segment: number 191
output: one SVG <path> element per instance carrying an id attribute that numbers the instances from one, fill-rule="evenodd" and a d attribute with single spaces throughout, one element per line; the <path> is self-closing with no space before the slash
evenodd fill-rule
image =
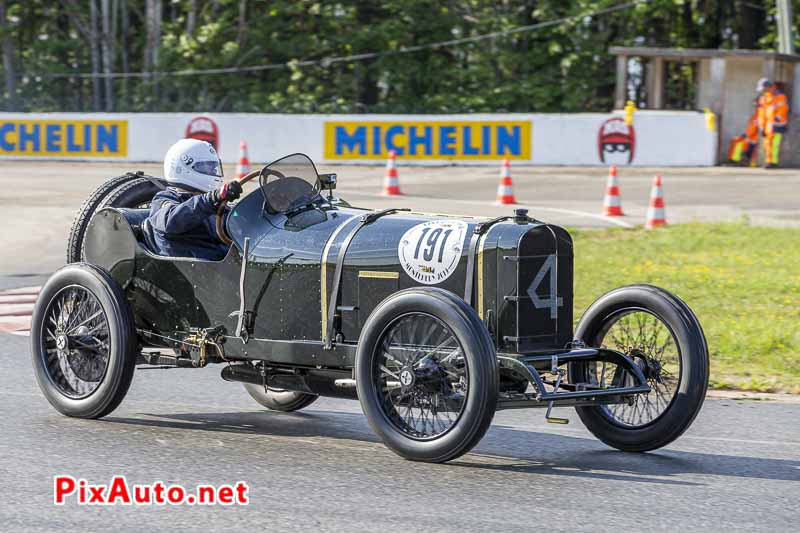
<path id="1" fill-rule="evenodd" d="M 432 232 L 430 227 L 422 228 L 421 234 L 415 249 L 414 259 L 419 259 L 420 252 L 422 248 L 422 259 L 427 262 L 431 261 L 436 253 L 436 248 L 441 237 L 441 243 L 439 247 L 437 262 L 442 263 L 447 240 L 453 231 L 452 229 L 443 230 L 442 228 L 435 228 Z M 425 245 L 423 249 L 423 242 Z"/>

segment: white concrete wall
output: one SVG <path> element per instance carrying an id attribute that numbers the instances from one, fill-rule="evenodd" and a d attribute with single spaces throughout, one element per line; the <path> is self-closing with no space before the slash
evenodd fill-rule
<path id="1" fill-rule="evenodd" d="M 219 151 L 224 161 L 230 163 L 238 160 L 240 139 L 248 141 L 250 161 L 267 162 L 289 153 L 304 152 L 317 161 L 352 163 L 384 163 L 388 144 L 370 148 L 365 155 L 343 154 L 329 158 L 333 144 L 330 133 L 340 123 L 368 123 L 384 131 L 394 125 L 406 132 L 393 138 L 401 144 L 408 139 L 408 127 L 419 133 L 430 127 L 434 133 L 432 153 L 397 157 L 405 164 L 496 164 L 504 155 L 492 148 L 475 155 L 465 154 L 463 128 L 470 129 L 473 143 L 479 145 L 480 128 L 509 128 L 513 125 L 520 126 L 525 142 L 519 153 L 510 156 L 518 164 L 545 165 L 604 165 L 598 154 L 598 135 L 602 125 L 614 114 L 493 114 L 445 115 L 318 115 L 228 114 L 207 114 L 217 124 L 219 132 Z M 24 114 L 0 113 L 0 159 L 96 160 L 142 162 L 160 161 L 170 145 L 184 136 L 188 122 L 200 114 L 181 113 L 101 114 Z M 634 118 L 635 148 L 632 166 L 706 166 L 716 164 L 717 133 L 707 130 L 703 113 L 672 111 L 639 111 Z M 117 123 L 117 150 L 112 153 L 107 145 L 82 144 L 82 129 L 106 125 Z M 440 137 L 445 130 L 453 132 L 455 155 L 440 155 Z M 36 131 L 41 135 L 38 146 L 30 138 Z M 29 139 L 21 145 L 20 132 L 27 132 Z"/>
<path id="2" fill-rule="evenodd" d="M 733 137 L 744 133 L 748 121 L 753 111 L 753 102 L 757 95 L 755 90 L 758 81 L 763 75 L 763 61 L 759 58 L 726 58 L 726 77 L 723 89 L 723 110 L 720 127 L 721 143 L 721 153 L 726 157 L 729 143 Z"/>

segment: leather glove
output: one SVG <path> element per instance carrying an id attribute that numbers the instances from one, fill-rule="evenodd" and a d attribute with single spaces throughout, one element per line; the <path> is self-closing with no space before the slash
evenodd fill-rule
<path id="1" fill-rule="evenodd" d="M 241 195 L 243 191 L 242 184 L 238 181 L 232 181 L 225 184 L 218 189 L 206 193 L 206 196 L 210 203 L 216 208 L 223 202 L 227 201 L 228 202 L 237 200 Z"/>

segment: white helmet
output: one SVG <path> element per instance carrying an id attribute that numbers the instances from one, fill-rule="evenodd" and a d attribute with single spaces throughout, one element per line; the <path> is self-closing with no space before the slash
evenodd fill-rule
<path id="1" fill-rule="evenodd" d="M 758 80 L 756 90 L 757 93 L 762 93 L 764 90 L 773 86 L 773 82 L 770 79 L 766 78 L 762 78 Z"/>
<path id="2" fill-rule="evenodd" d="M 182 139 L 176 143 L 168 150 L 164 162 L 164 177 L 170 185 L 206 192 L 221 187 L 223 183 L 222 178 L 223 174 L 221 161 L 213 146 L 208 142 L 195 139 Z"/>

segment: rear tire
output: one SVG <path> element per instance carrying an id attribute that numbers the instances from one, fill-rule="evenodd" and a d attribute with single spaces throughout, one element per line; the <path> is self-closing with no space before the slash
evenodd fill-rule
<path id="1" fill-rule="evenodd" d="M 67 416 L 92 419 L 106 416 L 118 406 L 126 394 L 131 383 L 135 367 L 138 344 L 131 310 L 119 285 L 101 268 L 86 264 L 74 264 L 63 267 L 49 278 L 41 290 L 32 316 L 31 347 L 34 371 L 39 385 L 46 398 L 56 410 Z"/>
<path id="2" fill-rule="evenodd" d="M 616 289 L 602 296 L 592 304 L 580 320 L 575 336 L 590 346 L 606 346 L 624 353 L 643 365 L 650 360 L 646 373 L 650 394 L 634 396 L 632 405 L 588 406 L 575 409 L 586 427 L 599 439 L 610 446 L 624 451 L 643 452 L 663 447 L 678 438 L 691 424 L 699 412 L 704 401 L 709 379 L 709 361 L 707 344 L 702 328 L 690 308 L 676 296 L 660 288 L 648 285 L 633 285 Z M 597 382 L 597 370 L 584 363 L 571 363 L 570 368 L 570 379 L 576 382 Z"/>
<path id="3" fill-rule="evenodd" d="M 147 207 L 152 199 L 162 188 L 150 179 L 139 174 L 129 173 L 108 180 L 95 190 L 78 210 L 70 230 L 67 249 L 67 263 L 75 263 L 84 260 L 84 241 L 85 233 L 94 214 L 101 209 L 107 207 L 117 207 L 128 208 Z"/>
<path id="4" fill-rule="evenodd" d="M 250 396 L 261 405 L 269 409 L 277 411 L 288 412 L 299 410 L 304 408 L 310 405 L 318 399 L 317 395 L 291 391 L 267 389 L 260 385 L 245 383 L 244 387 Z"/>
<path id="5" fill-rule="evenodd" d="M 388 297 L 372 313 L 364 326 L 359 340 L 356 361 L 356 377 L 358 397 L 369 422 L 375 432 L 392 451 L 409 460 L 429 462 L 445 462 L 465 454 L 477 444 L 488 429 L 494 415 L 498 392 L 498 371 L 495 348 L 487 329 L 473 309 L 453 293 L 437 288 L 426 287 L 403 290 Z"/>

